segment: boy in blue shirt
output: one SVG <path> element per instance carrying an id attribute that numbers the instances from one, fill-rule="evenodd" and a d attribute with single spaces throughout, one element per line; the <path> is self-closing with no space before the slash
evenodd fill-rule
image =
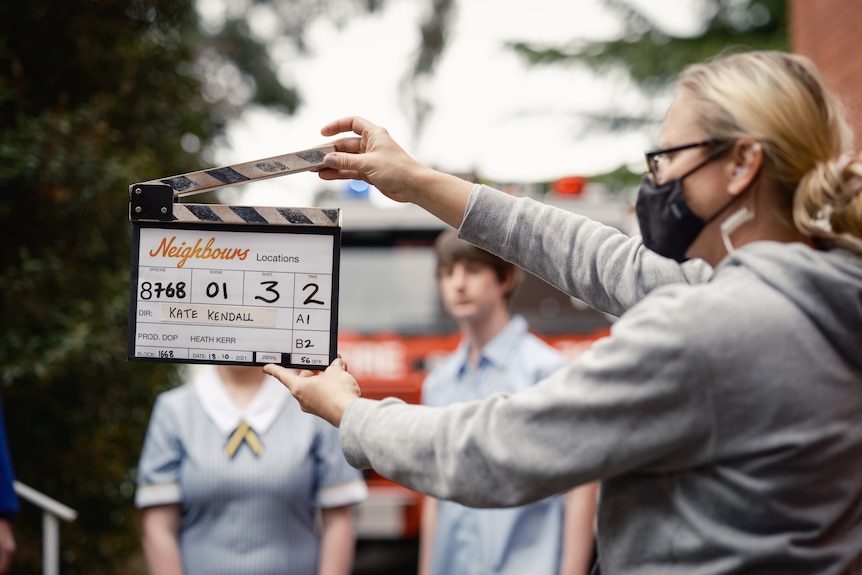
<path id="1" fill-rule="evenodd" d="M 435 244 L 438 286 L 444 307 L 457 321 L 462 333 L 462 341 L 456 350 L 432 370 L 423 385 L 422 403 L 431 407 L 481 399 L 494 393 L 513 393 L 539 382 L 566 362 L 559 352 L 529 332 L 524 317 L 509 315 L 509 301 L 517 285 L 520 269 L 458 238 L 454 229 L 442 233 Z M 428 497 L 424 500 L 420 547 L 420 575 L 486 574 L 585 575 L 589 572 L 593 548 L 593 530 L 597 485 L 591 484 L 532 504 L 508 509 L 476 509 Z"/>

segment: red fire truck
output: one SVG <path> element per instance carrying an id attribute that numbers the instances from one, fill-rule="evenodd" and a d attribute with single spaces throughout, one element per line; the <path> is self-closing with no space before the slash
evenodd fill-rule
<path id="1" fill-rule="evenodd" d="M 374 202 L 363 198 L 334 202 L 342 209 L 343 223 L 341 258 L 338 349 L 362 388 L 363 396 L 376 399 L 393 396 L 412 403 L 419 403 L 422 382 L 436 361 L 456 348 L 459 340 L 456 324 L 446 314 L 438 297 L 435 274 L 433 243 L 445 224 L 414 205 Z M 513 312 L 525 316 L 534 332 L 572 358 L 587 349 L 593 341 L 607 334 L 613 319 L 527 274 L 512 300 Z M 369 499 L 358 507 L 356 516 L 358 541 L 391 542 L 415 541 L 418 537 L 422 496 L 372 472 L 367 472 Z M 622 199 L 590 191 L 589 187 L 582 194 L 546 195 L 543 200 L 622 229 L 627 222 L 628 204 Z"/>

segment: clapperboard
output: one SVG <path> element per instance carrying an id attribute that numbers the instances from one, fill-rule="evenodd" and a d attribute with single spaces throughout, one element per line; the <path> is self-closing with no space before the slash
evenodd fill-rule
<path id="1" fill-rule="evenodd" d="M 260 207 L 180 203 L 179 198 L 242 183 L 321 168 L 324 156 L 336 148 L 327 146 L 271 158 L 133 184 L 129 187 L 132 236 L 128 357 L 129 361 L 255 365 L 274 363 L 297 368 L 325 368 L 336 356 L 341 215 L 339 209 Z"/>

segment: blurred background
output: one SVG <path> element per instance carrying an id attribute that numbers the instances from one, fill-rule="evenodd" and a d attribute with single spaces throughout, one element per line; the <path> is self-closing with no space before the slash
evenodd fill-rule
<path id="1" fill-rule="evenodd" d="M 626 203 L 643 171 L 643 150 L 654 146 L 674 77 L 684 65 L 730 50 L 772 49 L 797 51 L 812 57 L 847 104 L 859 133 L 862 60 L 855 41 L 862 19 L 856 0 L 535 0 L 525 3 L 473 0 L 32 0 L 0 4 L 0 278 L 0 389 L 17 480 L 78 512 L 75 520 L 60 524 L 59 569 L 66 574 L 141 574 L 139 518 L 133 504 L 137 460 L 155 395 L 180 382 L 182 366 L 127 362 L 130 238 L 128 185 L 135 182 L 292 152 L 324 143 L 318 128 L 343 115 L 358 114 L 386 127 L 415 158 L 438 168 L 540 198 L 562 182 L 589 182 Z M 344 183 L 325 183 L 308 173 L 230 188 L 192 201 L 256 205 L 335 205 L 351 193 Z M 43 516 L 40 508 L 24 500 L 15 528 L 19 548 L 13 573 L 43 573 Z"/>

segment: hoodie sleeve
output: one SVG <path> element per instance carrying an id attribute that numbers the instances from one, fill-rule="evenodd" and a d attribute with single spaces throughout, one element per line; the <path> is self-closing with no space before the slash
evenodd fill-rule
<path id="1" fill-rule="evenodd" d="M 591 350 L 533 387 L 511 395 L 498 394 L 481 401 L 440 408 L 408 405 L 395 399 L 354 401 L 346 411 L 341 426 L 341 445 L 350 463 L 359 467 L 373 467 L 376 471 L 417 491 L 478 507 L 509 506 L 528 503 L 587 482 L 636 470 L 675 470 L 702 463 L 714 452 L 713 409 L 708 375 L 702 371 L 703 362 L 690 329 L 673 323 L 683 302 L 673 292 L 664 297 L 657 293 L 613 325 L 611 336 L 595 344 Z"/>
<path id="2" fill-rule="evenodd" d="M 617 229 L 565 210 L 526 198 L 517 198 L 486 186 L 475 185 L 458 235 L 464 239 L 538 276 L 567 294 L 577 297 L 596 309 L 618 316 L 638 302 L 655 288 L 672 283 L 700 284 L 712 276 L 712 268 L 702 260 L 691 260 L 681 264 L 659 255 L 644 247 L 640 236 L 629 237 Z"/>

